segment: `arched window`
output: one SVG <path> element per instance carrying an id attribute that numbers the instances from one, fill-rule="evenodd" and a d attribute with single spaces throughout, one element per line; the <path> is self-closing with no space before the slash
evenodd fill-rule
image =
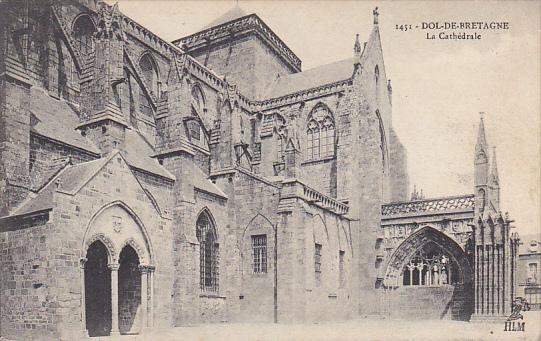
<path id="1" fill-rule="evenodd" d="M 194 109 L 199 115 L 203 116 L 205 108 L 205 101 L 203 93 L 200 87 L 198 86 L 193 86 L 191 91 L 192 99 L 192 105 Z"/>
<path id="2" fill-rule="evenodd" d="M 78 17 L 75 21 L 73 25 L 73 36 L 75 40 L 77 46 L 76 47 L 81 53 L 86 54 L 92 52 L 94 47 L 93 42 L 93 35 L 95 31 L 95 26 L 91 19 L 88 15 L 83 15 Z"/>
<path id="3" fill-rule="evenodd" d="M 479 189 L 478 194 L 478 203 L 479 211 L 482 215 L 483 214 L 486 204 L 486 194 L 484 189 Z"/>
<path id="4" fill-rule="evenodd" d="M 196 232 L 197 238 L 200 244 L 200 287 L 202 291 L 218 292 L 218 258 L 219 246 L 215 226 L 208 212 L 202 212 L 197 219 L 196 228 Z"/>
<path id="5" fill-rule="evenodd" d="M 139 64 L 144 76 L 146 83 L 153 95 L 159 98 L 160 96 L 158 67 L 157 67 L 156 63 L 150 54 L 151 53 L 145 53 L 140 59 Z"/>
<path id="6" fill-rule="evenodd" d="M 375 68 L 374 72 L 376 85 L 378 84 L 380 75 L 379 72 L 379 68 L 377 64 L 375 67 Z"/>
<path id="7" fill-rule="evenodd" d="M 334 156 L 335 148 L 335 127 L 333 118 L 329 110 L 324 105 L 318 105 L 312 112 L 309 117 L 307 128 L 307 157 L 310 159 L 318 159 L 324 157 Z"/>

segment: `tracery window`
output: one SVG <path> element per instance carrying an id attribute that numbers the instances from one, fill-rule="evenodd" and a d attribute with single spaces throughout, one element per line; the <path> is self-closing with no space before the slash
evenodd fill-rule
<path id="1" fill-rule="evenodd" d="M 252 245 L 253 267 L 253 273 L 267 273 L 267 237 L 264 233 L 263 235 L 251 235 Z"/>
<path id="2" fill-rule="evenodd" d="M 454 284 L 459 282 L 459 277 L 458 268 L 454 262 L 445 254 L 436 250 L 429 253 L 421 251 L 416 252 L 409 262 L 404 266 L 403 275 L 403 285 L 408 286 L 439 286 L 449 284 Z"/>
<path id="3" fill-rule="evenodd" d="M 93 40 L 93 36 L 95 29 L 94 24 L 88 15 L 82 15 L 76 19 L 73 25 L 73 36 L 76 43 L 76 47 L 81 53 L 86 54 L 92 52 L 94 47 Z"/>
<path id="4" fill-rule="evenodd" d="M 145 53 L 139 60 L 139 67 L 141 68 L 144 77 L 147 83 L 149 89 L 153 95 L 159 98 L 160 95 L 159 90 L 159 81 L 158 68 L 155 62 L 149 53 Z"/>
<path id="5" fill-rule="evenodd" d="M 196 232 L 197 238 L 200 244 L 200 287 L 202 291 L 209 292 L 218 292 L 218 265 L 219 245 L 217 239 L 216 230 L 214 225 L 207 212 L 202 212 L 199 217 L 196 224 Z"/>
<path id="6" fill-rule="evenodd" d="M 317 106 L 310 115 L 307 127 L 307 157 L 310 159 L 317 159 L 325 157 L 334 156 L 335 148 L 335 128 L 334 121 L 330 112 L 325 106 Z"/>

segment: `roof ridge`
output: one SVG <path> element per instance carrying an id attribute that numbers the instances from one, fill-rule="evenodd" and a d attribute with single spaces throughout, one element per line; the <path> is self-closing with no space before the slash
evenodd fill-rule
<path id="1" fill-rule="evenodd" d="M 416 203 L 440 200 L 445 200 L 459 198 L 472 197 L 475 195 L 470 193 L 470 194 L 453 195 L 440 197 L 425 198 L 425 199 L 412 200 L 398 201 L 386 203 L 381 206 L 400 204 Z"/>

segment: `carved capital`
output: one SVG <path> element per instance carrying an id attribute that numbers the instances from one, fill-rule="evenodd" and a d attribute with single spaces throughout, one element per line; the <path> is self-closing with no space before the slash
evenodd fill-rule
<path id="1" fill-rule="evenodd" d="M 88 259 L 84 257 L 81 257 L 79 260 L 80 268 L 83 269 L 85 268 L 85 265 Z"/>
<path id="2" fill-rule="evenodd" d="M 117 271 L 119 270 L 119 266 L 121 266 L 117 263 L 111 263 L 113 264 L 108 264 L 108 268 L 112 271 Z"/>
<path id="3" fill-rule="evenodd" d="M 138 267 L 140 272 L 143 274 L 150 272 L 149 265 L 139 265 Z"/>

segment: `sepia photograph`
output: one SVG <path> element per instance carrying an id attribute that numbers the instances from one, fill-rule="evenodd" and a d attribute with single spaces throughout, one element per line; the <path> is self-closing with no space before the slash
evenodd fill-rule
<path id="1" fill-rule="evenodd" d="M 0 0 L 0 341 L 298 341 L 541 340 L 541 1 L 424 1 L 200 0 Z"/>

